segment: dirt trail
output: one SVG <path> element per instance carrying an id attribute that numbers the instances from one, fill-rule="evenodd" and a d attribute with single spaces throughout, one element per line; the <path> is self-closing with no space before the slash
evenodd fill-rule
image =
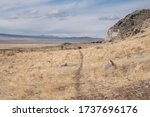
<path id="1" fill-rule="evenodd" d="M 105 91 L 106 90 L 112 90 L 110 89 L 109 89 L 108 85 L 110 84 L 104 81 L 103 84 L 101 80 L 101 82 L 90 80 L 92 79 L 88 79 L 88 77 L 83 76 L 82 72 L 83 68 L 84 60 L 84 55 L 83 53 L 79 48 L 78 52 L 79 50 L 79 57 L 80 55 L 79 63 L 80 63 L 76 71 L 75 71 L 73 79 L 74 83 L 74 87 L 76 92 L 75 97 L 71 98 L 74 99 L 80 100 L 89 99 L 105 99 L 108 97 L 105 97 L 101 90 L 103 89 L 104 93 Z"/>
<path id="2" fill-rule="evenodd" d="M 73 79 L 75 83 L 76 97 L 74 98 L 78 99 L 78 98 L 81 94 L 81 76 L 82 78 L 81 73 L 83 66 L 83 58 L 84 58 L 83 54 L 81 50 L 79 50 L 80 60 L 80 64 L 77 70 L 76 69 L 75 74 L 73 78 Z"/>

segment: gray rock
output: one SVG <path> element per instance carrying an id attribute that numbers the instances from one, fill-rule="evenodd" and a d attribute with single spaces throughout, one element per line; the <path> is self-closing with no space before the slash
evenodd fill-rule
<path id="1" fill-rule="evenodd" d="M 109 60 L 108 62 L 104 67 L 105 70 L 107 70 L 111 68 L 113 69 L 117 67 L 116 66 L 112 60 Z"/>
<path id="2" fill-rule="evenodd" d="M 150 9 L 144 9 L 142 10 L 138 10 L 128 15 L 124 18 L 119 21 L 113 26 L 108 30 L 107 35 L 107 40 L 121 39 L 125 39 L 126 37 L 133 36 L 140 32 L 145 28 L 150 27 Z"/>

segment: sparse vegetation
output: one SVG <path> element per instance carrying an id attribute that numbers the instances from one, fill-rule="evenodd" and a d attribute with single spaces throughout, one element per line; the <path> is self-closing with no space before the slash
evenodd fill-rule
<path id="1" fill-rule="evenodd" d="M 9 55 L 5 50 L 5 56 L 1 50 L 0 55 L 0 99 L 150 99 L 149 83 L 150 77 L 150 42 L 149 38 L 150 34 L 149 28 L 143 32 L 145 33 L 140 33 L 134 37 L 123 40 L 119 40 L 114 43 L 110 42 L 93 44 L 65 45 L 68 48 L 61 50 L 60 45 L 56 48 L 46 47 L 38 49 L 33 49 L 31 52 L 30 49 L 26 48 L 29 51 L 14 51 Z M 109 62 L 110 58 L 113 61 L 116 67 L 115 68 L 111 67 L 109 69 L 105 69 L 105 65 Z M 64 67 L 60 66 L 64 64 Z"/>

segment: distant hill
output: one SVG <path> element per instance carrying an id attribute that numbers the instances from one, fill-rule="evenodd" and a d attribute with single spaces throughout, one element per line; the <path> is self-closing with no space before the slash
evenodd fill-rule
<path id="1" fill-rule="evenodd" d="M 37 38 L 42 39 L 97 39 L 99 38 L 87 37 L 63 37 L 55 36 L 41 35 L 36 36 L 30 35 L 24 35 L 10 34 L 0 33 L 0 37 L 7 37 L 20 38 L 35 38 L 39 39 Z"/>
<path id="2" fill-rule="evenodd" d="M 96 41 L 103 40 L 103 38 L 99 38 L 87 37 L 61 37 L 57 36 L 41 35 L 36 35 L 38 36 L 30 35 L 24 35 L 10 34 L 0 33 L 0 43 L 6 44 L 5 43 L 9 44 L 7 43 L 14 44 L 21 44 L 36 43 L 34 44 L 39 43 L 61 43 L 70 42 L 68 43 L 73 42 L 71 43 L 78 42 L 91 42 Z"/>
<path id="3" fill-rule="evenodd" d="M 128 15 L 124 18 L 119 21 L 113 26 L 109 29 L 107 35 L 108 33 L 107 38 L 108 40 L 119 39 L 125 39 L 127 37 L 131 37 L 137 34 L 138 33 L 143 32 L 143 31 L 145 28 L 150 27 L 150 9 L 145 9 L 141 10 L 138 10 Z"/>
<path id="4" fill-rule="evenodd" d="M 20 38 L 38 38 L 36 39 L 40 38 L 44 38 L 42 39 L 47 38 L 45 39 L 51 38 L 49 39 L 54 38 L 58 38 L 60 37 L 52 36 L 36 36 L 28 35 L 24 35 L 10 34 L 0 33 L 0 37 L 7 37 Z"/>

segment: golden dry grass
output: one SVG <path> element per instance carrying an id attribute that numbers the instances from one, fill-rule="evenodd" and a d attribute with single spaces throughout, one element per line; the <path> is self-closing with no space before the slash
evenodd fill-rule
<path id="1" fill-rule="evenodd" d="M 10 56 L 6 55 L 0 54 L 0 99 L 150 99 L 150 45 L 150 32 L 148 28 L 144 33 L 139 34 L 133 37 L 127 39 L 114 42 L 110 42 L 101 44 L 88 45 L 88 48 L 78 49 L 72 50 L 60 50 L 54 51 L 50 50 L 46 51 L 34 51 L 30 52 L 16 53 Z M 106 65 L 110 59 L 113 61 L 116 67 L 112 67 L 105 69 Z"/>
<path id="2" fill-rule="evenodd" d="M 7 49 L 20 48 L 34 48 L 39 47 L 37 48 L 41 47 L 50 46 L 55 46 L 59 44 L 0 44 L 0 49 Z"/>

